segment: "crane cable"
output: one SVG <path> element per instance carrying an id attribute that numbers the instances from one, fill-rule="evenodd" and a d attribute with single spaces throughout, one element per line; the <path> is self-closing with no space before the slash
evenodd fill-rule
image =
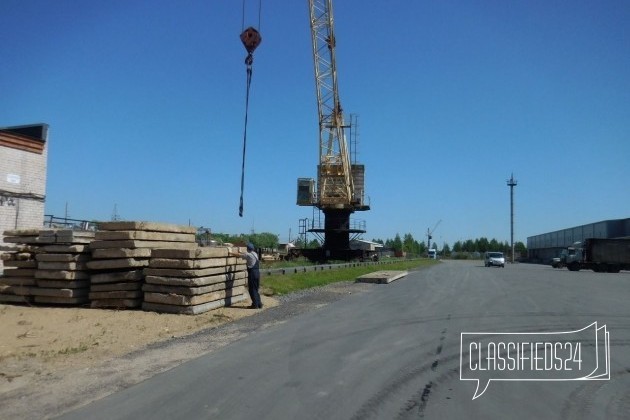
<path id="1" fill-rule="evenodd" d="M 240 36 L 241 41 L 248 53 L 245 59 L 246 71 L 247 76 L 246 80 L 245 116 L 243 142 L 240 195 L 239 212 L 239 216 L 243 218 L 243 199 L 244 189 L 245 167 L 248 116 L 249 100 L 253 66 L 253 53 L 254 51 L 262 41 L 259 31 L 252 27 L 248 27 L 247 29 L 244 29 Z M 258 26 L 260 29 L 260 24 L 262 0 L 259 0 L 258 21 Z M 242 28 L 244 28 L 245 14 L 245 0 L 243 0 L 243 7 Z"/>

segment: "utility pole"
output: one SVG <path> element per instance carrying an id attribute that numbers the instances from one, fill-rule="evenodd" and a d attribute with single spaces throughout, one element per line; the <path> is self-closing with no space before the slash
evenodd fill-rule
<path id="1" fill-rule="evenodd" d="M 514 263 L 514 198 L 514 188 L 517 184 L 517 182 L 514 178 L 512 172 L 511 177 L 508 181 L 507 179 L 507 184 L 510 188 L 510 226 L 511 234 L 510 238 L 511 238 L 510 244 L 511 248 L 511 262 Z"/>

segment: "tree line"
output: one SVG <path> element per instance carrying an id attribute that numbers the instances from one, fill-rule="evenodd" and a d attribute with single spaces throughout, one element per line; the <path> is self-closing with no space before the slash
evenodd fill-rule
<path id="1" fill-rule="evenodd" d="M 445 256 L 450 256 L 454 254 L 484 253 L 488 251 L 497 251 L 506 254 L 511 253 L 510 245 L 507 241 L 501 242 L 494 239 L 482 238 L 470 239 L 463 241 L 456 241 L 451 248 L 448 243 L 444 243 L 440 249 L 436 242 L 431 243 L 431 248 L 437 250 L 440 255 Z M 397 252 L 404 252 L 410 255 L 423 255 L 427 253 L 427 243 L 423 241 L 419 241 L 413 238 L 412 234 L 408 233 L 401 238 L 398 233 L 393 239 L 388 239 L 384 241 L 380 239 L 374 239 L 371 241 L 381 243 L 384 247 L 392 249 Z M 522 255 L 527 255 L 527 249 L 524 243 L 519 241 L 514 243 L 515 253 L 519 253 Z"/>
<path id="2" fill-rule="evenodd" d="M 436 242 L 431 243 L 431 248 L 437 250 L 440 255 L 447 257 L 452 255 L 476 253 L 483 253 L 489 251 L 497 251 L 506 254 L 512 253 L 508 241 L 501 242 L 494 239 L 481 238 L 462 241 L 456 241 L 451 248 L 448 243 L 443 243 L 440 248 Z M 213 240 L 220 243 L 244 244 L 251 242 L 258 248 L 278 249 L 279 243 L 279 235 L 267 232 L 244 234 L 233 234 L 217 233 L 201 230 L 197 235 L 200 242 L 208 242 Z M 421 256 L 427 254 L 427 242 L 416 240 L 410 232 L 401 236 L 397 233 L 393 239 L 372 239 L 372 242 L 380 243 L 386 248 L 391 249 L 396 252 L 402 252 L 412 256 Z M 299 248 L 318 248 L 321 244 L 314 239 L 305 243 L 299 238 L 293 243 Z M 515 242 L 515 252 L 523 255 L 527 255 L 527 248 L 523 242 Z"/>

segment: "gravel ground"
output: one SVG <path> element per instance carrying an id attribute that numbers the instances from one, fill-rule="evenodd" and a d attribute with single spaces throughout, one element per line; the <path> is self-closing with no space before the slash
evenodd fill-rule
<path id="1" fill-rule="evenodd" d="M 349 294 L 364 293 L 374 288 L 373 284 L 350 282 L 341 282 L 326 286 L 309 289 L 277 297 L 280 305 L 261 311 L 254 315 L 229 322 L 220 326 L 199 331 L 187 336 L 169 339 L 152 344 L 146 347 L 86 368 L 63 370 L 39 379 L 37 383 L 22 387 L 0 396 L 0 418 L 11 418 L 32 419 L 53 418 L 73 409 L 133 385 L 185 362 L 223 347 L 257 331 L 267 328 L 309 311 L 329 304 L 345 297 Z"/>

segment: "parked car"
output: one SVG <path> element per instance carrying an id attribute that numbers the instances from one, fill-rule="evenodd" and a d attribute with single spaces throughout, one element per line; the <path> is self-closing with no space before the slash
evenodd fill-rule
<path id="1" fill-rule="evenodd" d="M 495 266 L 502 267 L 502 269 L 505 265 L 505 258 L 503 253 L 501 252 L 486 252 L 484 256 L 484 259 L 485 267 Z"/>

